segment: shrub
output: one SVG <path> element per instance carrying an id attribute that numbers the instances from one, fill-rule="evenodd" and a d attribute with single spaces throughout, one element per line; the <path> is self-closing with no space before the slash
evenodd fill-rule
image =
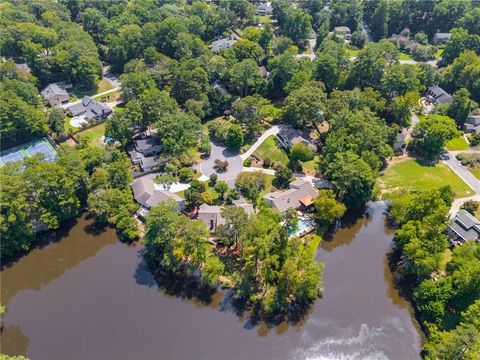
<path id="1" fill-rule="evenodd" d="M 218 179 L 218 175 L 214 173 L 213 172 L 210 176 L 210 184 L 211 186 L 215 186 L 216 183 Z"/>
<path id="2" fill-rule="evenodd" d="M 246 167 L 251 167 L 252 163 L 252 159 L 253 158 L 249 157 L 248 158 L 244 160 L 243 165 Z"/>
<path id="3" fill-rule="evenodd" d="M 270 157 L 269 159 L 268 157 L 264 159 L 263 164 L 263 165 L 265 168 L 269 168 L 271 166 L 271 162 Z"/>
<path id="4" fill-rule="evenodd" d="M 473 135 L 470 139 L 469 144 L 470 142 L 470 146 L 476 146 L 480 144 L 480 134 L 477 134 Z"/>
<path id="5" fill-rule="evenodd" d="M 194 177 L 194 173 L 195 174 L 192 168 L 183 168 L 179 170 L 179 178 L 181 182 L 187 183 L 192 181 Z"/>
<path id="6" fill-rule="evenodd" d="M 215 166 L 213 167 L 219 171 L 223 171 L 222 172 L 227 170 L 229 164 L 227 160 L 221 161 L 223 160 L 217 159 L 214 162 Z"/>
<path id="7" fill-rule="evenodd" d="M 472 215 L 475 215 L 475 213 L 478 209 L 480 204 L 480 202 L 472 200 L 468 200 L 463 204 L 462 205 L 460 208 L 467 211 L 468 212 Z"/>

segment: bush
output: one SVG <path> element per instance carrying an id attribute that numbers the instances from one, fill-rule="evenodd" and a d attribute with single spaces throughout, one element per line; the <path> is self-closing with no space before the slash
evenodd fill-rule
<path id="1" fill-rule="evenodd" d="M 470 146 L 476 146 L 480 144 L 480 134 L 477 134 L 473 135 L 470 139 L 469 144 L 470 142 Z"/>
<path id="2" fill-rule="evenodd" d="M 215 169 L 222 172 L 226 171 L 229 165 L 228 161 L 226 160 L 223 161 L 219 159 L 216 159 L 214 162 L 215 165 L 214 166 Z"/>
<path id="3" fill-rule="evenodd" d="M 183 168 L 179 170 L 179 178 L 181 182 L 188 183 L 192 181 L 194 177 L 195 174 L 192 168 Z"/>
<path id="4" fill-rule="evenodd" d="M 463 205 L 459 208 L 465 210 L 470 213 L 470 214 L 475 216 L 475 212 L 478 210 L 480 203 L 480 202 L 472 200 L 469 200 L 462 204 Z"/>
<path id="5" fill-rule="evenodd" d="M 218 175 L 214 173 L 213 172 L 210 176 L 210 184 L 211 186 L 215 186 L 216 183 L 218 179 Z"/>
<path id="6" fill-rule="evenodd" d="M 297 143 L 292 146 L 290 150 L 290 160 L 295 163 L 299 161 L 306 162 L 304 161 L 309 161 L 313 159 L 315 155 L 314 151 L 307 145 L 303 143 Z"/>
<path id="7" fill-rule="evenodd" d="M 270 157 L 269 159 L 268 157 L 264 159 L 263 163 L 263 167 L 268 168 L 271 166 L 271 162 Z"/>
<path id="8" fill-rule="evenodd" d="M 253 158 L 249 157 L 248 158 L 244 160 L 243 165 L 246 167 L 251 167 L 252 163 L 252 159 Z"/>

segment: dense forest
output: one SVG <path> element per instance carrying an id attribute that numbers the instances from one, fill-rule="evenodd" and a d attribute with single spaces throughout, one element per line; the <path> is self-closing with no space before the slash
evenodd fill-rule
<path id="1" fill-rule="evenodd" d="M 178 0 L 16 0 L 0 2 L 0 132 L 2 149 L 47 135 L 60 143 L 67 137 L 64 112 L 48 106 L 38 93 L 50 83 L 65 81 L 82 90 L 95 90 L 103 75 L 103 66 L 120 76 L 122 106 L 105 123 L 105 135 L 113 144 L 100 148 L 81 142 L 73 147 L 61 143 L 56 160 L 50 164 L 38 156 L 21 163 L 9 163 L 1 168 L 1 258 L 11 258 L 35 245 L 36 230 L 54 230 L 86 209 L 99 225 L 113 225 L 122 240 L 131 241 L 140 237 L 137 222 L 133 215 L 138 208 L 131 191 L 132 171 L 127 152 L 139 134 L 150 134 L 162 144 L 159 169 L 164 179 L 187 179 L 191 186 L 184 194 L 188 210 L 212 201 L 212 194 L 194 178 L 193 162 L 210 151 L 210 140 L 218 141 L 237 153 L 248 146 L 273 124 L 280 123 L 313 133 L 319 147 L 318 155 L 298 146 L 290 151 L 287 165 L 274 164 L 276 189 L 286 188 L 294 173 L 301 170 L 301 164 L 316 157 L 315 171 L 332 184 L 332 191 L 322 191 L 315 205 L 317 221 L 324 231 L 347 210 L 357 210 L 380 195 L 377 179 L 392 155 L 398 132 L 411 127 L 411 114 L 419 108 L 419 99 L 431 85 L 439 85 L 454 96 L 451 103 L 438 106 L 415 125 L 409 151 L 414 156 L 431 162 L 439 158 L 446 142 L 458 136 L 467 118 L 480 101 L 480 3 L 476 0 L 455 1 L 387 0 L 272 0 L 273 17 L 264 23 L 252 1 L 242 0 L 194 1 Z M 234 288 L 236 297 L 261 307 L 265 313 L 288 309 L 294 303 L 310 303 L 321 291 L 322 265 L 313 260 L 312 242 L 288 241 L 287 227 L 296 221 L 289 213 L 281 215 L 263 204 L 261 193 L 266 187 L 265 176 L 243 173 L 236 179 L 236 189 L 215 185 L 219 201 L 230 204 L 241 195 L 254 205 L 257 213 L 250 217 L 233 207 L 223 214 L 229 224 L 218 231 L 219 247 L 240 249 L 231 268 L 226 267 L 207 241 L 209 234 L 202 223 L 190 220 L 167 203 L 154 207 L 146 220 L 146 256 L 152 268 L 194 276 L 205 284 L 215 284 L 221 277 Z M 479 353 L 479 244 L 465 244 L 454 249 L 446 266 L 443 257 L 449 245 L 444 231 L 452 193 L 447 187 L 428 193 L 412 193 L 392 203 L 391 212 L 397 224 L 396 245 L 406 264 L 402 270 L 412 283 L 413 298 L 428 339 L 424 352 L 430 359 L 461 358 Z M 415 42 L 416 52 L 405 62 L 406 50 L 395 35 Z M 436 32 L 451 33 L 450 39 L 440 46 L 432 41 Z M 224 39 L 234 39 L 231 46 L 213 52 L 212 43 Z M 339 26 L 348 26 L 352 33 L 349 43 L 333 29 Z M 31 73 L 17 69 L 17 63 L 27 63 Z M 439 272 L 439 281 L 430 277 Z"/>

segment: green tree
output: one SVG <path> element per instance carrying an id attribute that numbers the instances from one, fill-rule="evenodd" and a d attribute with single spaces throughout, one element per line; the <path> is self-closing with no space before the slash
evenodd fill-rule
<path id="1" fill-rule="evenodd" d="M 241 127 L 235 124 L 231 124 L 228 128 L 226 136 L 226 143 L 228 147 L 232 150 L 238 150 L 243 145 L 244 141 L 243 131 L 242 131 Z"/>
<path id="2" fill-rule="evenodd" d="M 335 221 L 343 216 L 346 210 L 346 208 L 344 204 L 336 200 L 335 193 L 331 190 L 323 189 L 319 191 L 319 194 L 314 204 L 317 212 L 316 214 L 316 218 L 319 223 L 324 226 L 329 226 Z"/>
<path id="3" fill-rule="evenodd" d="M 239 99 L 235 102 L 232 109 L 233 113 L 236 118 L 245 128 L 248 134 L 253 135 L 259 128 L 262 117 L 261 110 L 265 102 L 262 98 L 251 96 L 247 96 L 247 97 Z"/>
<path id="4" fill-rule="evenodd" d="M 221 200 L 225 200 L 224 199 L 226 192 L 228 192 L 229 188 L 227 183 L 223 181 L 218 181 L 215 185 L 214 189 L 219 195 Z"/>
<path id="5" fill-rule="evenodd" d="M 185 154 L 189 149 L 198 145 L 198 138 L 197 133 L 200 129 L 201 125 L 199 119 L 195 116 L 181 111 L 177 111 L 173 113 L 164 115 L 154 124 L 157 129 L 157 136 L 160 140 L 163 146 L 164 153 L 171 155 L 176 155 Z"/>
<path id="6" fill-rule="evenodd" d="M 247 59 L 235 64 L 230 71 L 229 75 L 230 87 L 239 94 L 243 97 L 249 95 L 249 93 L 256 90 L 262 82 L 262 78 L 258 67 L 254 60 L 250 59 Z"/>
<path id="7" fill-rule="evenodd" d="M 284 116 L 286 120 L 296 127 L 300 128 L 304 128 L 308 126 L 312 126 L 317 129 L 317 123 L 323 120 L 322 116 L 325 109 L 326 95 L 323 90 L 323 84 L 316 82 L 310 82 L 299 89 L 292 91 L 286 99 Z"/>
<path id="8" fill-rule="evenodd" d="M 293 144 L 290 150 L 289 156 L 291 161 L 295 163 L 309 161 L 313 159 L 315 155 L 314 151 L 307 145 L 303 143 L 296 143 L 298 144 Z"/>
<path id="9" fill-rule="evenodd" d="M 422 155 L 431 158 L 440 155 L 446 142 L 458 136 L 458 130 L 457 132 L 455 121 L 447 116 L 435 115 L 431 115 L 419 121 L 415 128 L 415 132 L 419 135 L 414 139 L 413 145 Z"/>
<path id="10" fill-rule="evenodd" d="M 458 127 L 462 128 L 469 114 L 472 105 L 474 106 L 473 102 L 470 98 L 470 94 L 468 90 L 464 88 L 460 88 L 462 89 L 457 90 L 453 97 L 453 101 L 449 105 L 447 110 L 447 114 L 450 118 L 454 119 Z"/>
<path id="11" fill-rule="evenodd" d="M 334 156 L 334 162 L 325 169 L 324 174 L 333 184 L 338 195 L 348 208 L 358 208 L 362 206 L 371 199 L 372 191 L 375 181 L 375 173 L 365 161 L 357 155 L 351 151 L 339 153 Z"/>

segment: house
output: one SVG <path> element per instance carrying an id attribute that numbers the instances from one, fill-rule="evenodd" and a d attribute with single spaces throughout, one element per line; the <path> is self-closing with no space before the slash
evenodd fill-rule
<path id="1" fill-rule="evenodd" d="M 156 174 L 150 174 L 145 176 L 135 179 L 131 186 L 135 200 L 140 204 L 141 208 L 136 214 L 143 220 L 150 209 L 164 201 L 173 200 L 177 203 L 179 212 L 185 208 L 185 200 L 170 191 L 157 188 L 154 182 Z"/>
<path id="2" fill-rule="evenodd" d="M 131 157 L 133 165 L 134 164 L 139 165 L 144 172 L 151 171 L 161 165 L 160 157 L 156 156 L 146 156 L 142 153 L 138 151 L 134 150 L 133 150 L 128 153 Z"/>
<path id="3" fill-rule="evenodd" d="M 221 50 L 226 49 L 232 47 L 235 42 L 240 39 L 240 37 L 234 33 L 232 32 L 230 36 L 226 38 L 223 38 L 213 41 L 211 46 L 212 52 L 216 54 L 220 52 Z"/>
<path id="4" fill-rule="evenodd" d="M 114 110 L 104 103 L 99 102 L 88 96 L 85 96 L 80 102 L 72 105 L 67 109 L 69 113 L 73 116 L 78 116 L 83 115 L 86 120 L 103 120 L 107 118 Z"/>
<path id="5" fill-rule="evenodd" d="M 212 84 L 212 88 L 215 90 L 221 91 L 220 92 L 222 96 L 226 96 L 228 93 L 228 91 L 224 85 L 217 80 Z"/>
<path id="6" fill-rule="evenodd" d="M 295 144 L 302 143 L 308 146 L 316 152 L 317 150 L 316 146 L 310 141 L 308 134 L 299 130 L 295 129 L 291 127 L 283 127 L 277 135 L 277 137 L 283 147 L 287 149 L 287 150 L 291 148 L 291 146 Z"/>
<path id="7" fill-rule="evenodd" d="M 49 84 L 41 93 L 41 94 L 48 102 L 52 107 L 68 103 L 70 98 L 66 90 L 62 87 L 56 84 Z"/>
<path id="8" fill-rule="evenodd" d="M 441 88 L 437 86 L 432 86 L 427 89 L 427 93 L 431 99 L 431 101 L 435 103 L 436 104 L 442 104 L 451 102 L 454 98 L 444 90 Z"/>
<path id="9" fill-rule="evenodd" d="M 270 5 L 261 3 L 263 4 L 258 5 L 257 8 L 257 14 L 261 16 L 271 16 L 273 13 L 273 9 Z"/>
<path id="10" fill-rule="evenodd" d="M 465 210 L 459 210 L 455 216 L 450 222 L 447 226 L 447 233 L 453 242 L 458 242 L 462 243 L 469 240 L 479 240 L 480 234 L 480 220 L 477 219 Z"/>
<path id="11" fill-rule="evenodd" d="M 434 45 L 447 43 L 446 42 L 452 37 L 452 34 L 450 33 L 435 33 L 432 40 Z"/>
<path id="12" fill-rule="evenodd" d="M 414 54 L 416 52 L 417 48 L 420 44 L 417 42 L 413 40 L 411 40 L 407 42 L 404 47 L 406 51 L 407 51 L 411 54 Z"/>
<path id="13" fill-rule="evenodd" d="M 404 48 L 405 46 L 408 42 L 408 38 L 405 36 L 401 35 L 393 34 L 388 40 L 394 43 L 399 48 Z"/>
<path id="14" fill-rule="evenodd" d="M 310 182 L 303 180 L 297 180 L 289 184 L 289 190 L 277 191 L 266 194 L 263 198 L 268 204 L 271 207 L 283 213 L 289 209 L 307 208 L 311 206 L 318 195 L 318 191 Z"/>
<path id="15" fill-rule="evenodd" d="M 334 33 L 341 35 L 346 40 L 350 40 L 351 38 L 351 31 L 349 27 L 345 26 L 338 26 L 334 28 Z"/>
<path id="16" fill-rule="evenodd" d="M 15 66 L 18 72 L 22 72 L 31 73 L 31 69 L 28 65 L 27 63 L 15 63 Z"/>
<path id="17" fill-rule="evenodd" d="M 269 75 L 269 73 L 265 67 L 266 66 L 260 66 L 259 69 L 261 76 L 264 79 L 268 79 Z"/>
<path id="18" fill-rule="evenodd" d="M 393 146 L 394 153 L 399 155 L 404 153 L 406 145 L 406 137 L 408 132 L 404 127 L 402 130 L 397 133 L 396 140 Z"/>
<path id="19" fill-rule="evenodd" d="M 472 114 L 467 117 L 464 127 L 465 132 L 470 133 L 476 133 L 474 134 L 480 133 L 480 115 L 474 115 Z"/>
<path id="20" fill-rule="evenodd" d="M 159 140 L 157 138 L 153 137 L 148 137 L 148 138 L 136 140 L 134 142 L 136 151 L 140 152 L 141 153 L 146 156 L 150 156 L 158 153 L 161 151 L 162 147 Z"/>
<path id="21" fill-rule="evenodd" d="M 224 206 L 214 206 L 203 204 L 199 207 L 197 220 L 201 220 L 207 227 L 211 233 L 214 233 L 219 225 L 225 225 L 225 219 L 221 216 L 221 212 Z M 247 215 L 251 215 L 254 211 L 252 204 L 246 203 L 244 199 L 240 202 L 236 203 L 231 206 L 237 206 L 243 208 L 247 214 Z"/>

